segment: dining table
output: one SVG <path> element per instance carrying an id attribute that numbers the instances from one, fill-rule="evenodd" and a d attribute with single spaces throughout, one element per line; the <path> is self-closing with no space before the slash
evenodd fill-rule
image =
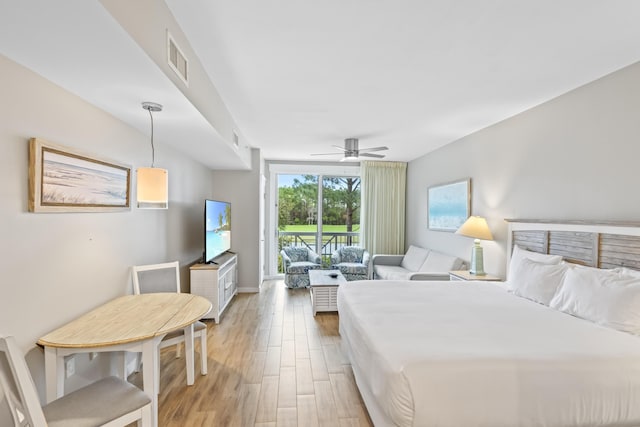
<path id="1" fill-rule="evenodd" d="M 64 395 L 65 365 L 65 357 L 76 353 L 117 352 L 112 354 L 125 354 L 121 352 L 138 352 L 142 354 L 143 389 L 152 400 L 152 426 L 158 425 L 159 358 L 158 345 L 165 335 L 176 330 L 183 329 L 185 334 L 185 356 L 187 360 L 187 385 L 194 384 L 193 324 L 207 314 L 212 308 L 210 301 L 200 296 L 184 293 L 149 293 L 151 294 L 127 295 L 116 298 L 94 309 L 45 335 L 38 340 L 38 344 L 44 347 L 45 365 L 46 401 L 48 403 Z M 121 370 L 121 376 L 125 376 L 124 365 Z"/>

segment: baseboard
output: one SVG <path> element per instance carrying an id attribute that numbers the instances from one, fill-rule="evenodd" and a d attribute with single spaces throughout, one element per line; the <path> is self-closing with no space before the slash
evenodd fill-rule
<path id="1" fill-rule="evenodd" d="M 255 287 L 238 287 L 237 289 L 238 293 L 259 293 L 259 288 Z"/>

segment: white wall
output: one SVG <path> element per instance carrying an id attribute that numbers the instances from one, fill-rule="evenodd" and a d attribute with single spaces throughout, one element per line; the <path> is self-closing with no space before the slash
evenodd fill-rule
<path id="1" fill-rule="evenodd" d="M 264 162 L 258 149 L 251 149 L 252 169 L 248 171 L 213 171 L 213 177 L 214 187 L 212 191 L 214 199 L 231 203 L 231 226 L 232 230 L 231 245 L 231 251 L 238 253 L 238 265 L 239 275 L 238 282 L 239 292 L 258 292 L 260 285 L 260 215 L 264 215 L 260 210 L 261 179 L 264 168 Z"/>
<path id="2" fill-rule="evenodd" d="M 209 169 L 166 146 L 156 145 L 156 166 L 169 169 L 169 210 L 140 210 L 133 207 L 130 211 L 110 213 L 71 213 L 49 214 L 27 212 L 28 182 L 28 138 L 37 137 L 131 165 L 133 170 L 139 166 L 148 166 L 151 159 L 150 139 L 132 128 L 8 59 L 0 55 L 0 91 L 2 98 L 0 105 L 0 146 L 2 150 L 0 157 L 0 219 L 2 252 L 0 258 L 0 335 L 14 335 L 23 351 L 29 351 L 29 363 L 38 386 L 42 387 L 42 351 L 33 347 L 39 337 L 83 313 L 115 297 L 131 292 L 130 269 L 132 265 L 177 260 L 183 264 L 183 288 L 188 285 L 186 265 L 201 256 L 203 244 L 203 200 L 212 196 L 213 173 Z M 132 172 L 132 200 L 135 206 L 135 172 Z M 162 120 L 161 113 L 155 117 L 157 123 Z"/>
<path id="3" fill-rule="evenodd" d="M 469 259 L 472 240 L 449 233 L 429 231 L 427 227 L 427 188 L 432 185 L 468 177 L 472 178 L 472 214 L 486 217 L 497 241 L 483 243 L 485 250 L 485 270 L 505 277 L 506 218 L 578 219 L 599 220 L 638 220 L 640 216 L 640 201 L 636 189 L 640 179 L 640 62 L 628 67 L 502 122 L 473 134 L 408 164 L 406 243 L 435 248 Z"/>

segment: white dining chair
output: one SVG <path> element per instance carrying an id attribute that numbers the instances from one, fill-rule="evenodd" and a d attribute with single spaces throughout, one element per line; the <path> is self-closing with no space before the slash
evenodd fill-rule
<path id="1" fill-rule="evenodd" d="M 179 261 L 165 263 L 136 266 L 132 266 L 132 276 L 134 291 L 135 294 L 166 292 L 173 292 L 180 293 Z M 198 339 L 200 344 L 201 375 L 207 375 L 207 326 L 204 322 L 198 321 L 193 324 L 194 334 L 194 339 Z M 185 337 L 184 330 L 180 329 L 166 335 L 161 342 L 159 346 L 158 351 L 163 348 L 176 345 L 176 358 L 180 357 L 180 344 L 185 343 Z M 159 370 L 158 372 L 158 378 L 160 378 Z"/>
<path id="2" fill-rule="evenodd" d="M 137 421 L 138 425 L 145 427 L 151 425 L 151 400 L 149 396 L 132 384 L 115 377 L 107 377 L 53 401 L 45 406 L 41 407 L 37 392 L 23 355 L 17 345 L 14 336 L 0 337 L 0 425 L 20 427 L 66 427 L 125 426 Z"/>

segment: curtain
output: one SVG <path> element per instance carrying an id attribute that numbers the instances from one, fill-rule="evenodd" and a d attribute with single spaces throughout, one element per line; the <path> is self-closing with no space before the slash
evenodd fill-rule
<path id="1" fill-rule="evenodd" d="M 401 162 L 363 161 L 361 165 L 362 189 L 361 233 L 362 247 L 366 248 L 371 254 L 404 254 L 405 246 L 405 208 L 406 174 L 407 163 Z"/>

